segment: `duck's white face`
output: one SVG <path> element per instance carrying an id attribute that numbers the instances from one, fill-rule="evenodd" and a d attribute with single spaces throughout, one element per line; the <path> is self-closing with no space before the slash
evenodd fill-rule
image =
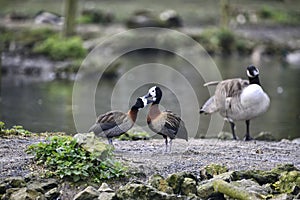
<path id="1" fill-rule="evenodd" d="M 139 97 L 143 102 L 143 106 L 144 104 L 143 108 L 144 107 L 147 106 L 148 102 L 148 100 L 143 96 L 144 97 Z"/>
<path id="2" fill-rule="evenodd" d="M 154 87 L 150 88 L 148 94 L 149 92 L 149 97 L 150 95 L 153 99 L 154 102 L 156 99 L 156 86 L 152 86 Z"/>

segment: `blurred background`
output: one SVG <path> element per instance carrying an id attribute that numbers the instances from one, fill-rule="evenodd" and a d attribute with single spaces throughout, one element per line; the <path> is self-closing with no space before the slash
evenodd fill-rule
<path id="1" fill-rule="evenodd" d="M 277 139 L 285 138 L 290 139 L 300 137 L 300 35 L 300 0 L 268 0 L 264 1 L 250 0 L 239 1 L 235 0 L 214 0 L 210 1 L 194 0 L 155 0 L 151 1 L 141 0 L 137 1 L 109 0 L 0 0 L 0 49 L 1 53 L 0 66 L 0 121 L 5 122 L 7 127 L 19 124 L 34 132 L 53 132 L 60 131 L 72 134 L 76 133 L 72 112 L 72 90 L 76 74 L 84 59 L 94 47 L 106 37 L 134 28 L 147 27 L 171 28 L 186 34 L 202 45 L 217 65 L 223 79 L 239 77 L 246 78 L 245 67 L 251 64 L 257 65 L 260 70 L 261 83 L 271 99 L 271 106 L 268 112 L 251 122 L 251 130 L 253 135 L 263 132 L 269 132 Z M 144 49 L 128 53 L 113 61 L 105 70 L 96 93 L 96 109 L 98 114 L 111 110 L 111 99 L 113 88 L 122 75 L 136 66 L 148 63 L 160 63 L 174 68 L 187 79 L 195 90 L 200 106 L 209 98 L 208 90 L 202 86 L 204 82 L 200 75 L 196 75 L 193 67 L 183 59 L 170 52 L 154 49 Z M 104 68 L 105 59 L 111 59 L 114 53 L 109 46 L 100 50 L 98 60 L 85 63 L 89 76 L 96 75 L 97 71 L 89 71 L 87 67 L 94 65 L 100 70 Z M 166 87 L 162 105 L 168 109 L 180 114 L 176 97 Z M 208 128 L 210 117 L 201 117 L 197 137 L 204 136 Z M 164 37 L 158 35 L 155 41 L 176 44 L 177 38 Z M 119 98 L 125 105 L 119 109 L 125 111 L 129 108 L 128 99 L 133 98 L 125 95 Z M 238 135 L 242 137 L 245 132 L 244 122 L 239 122 L 237 128 Z M 179 44 L 177 48 L 186 53 L 193 51 L 190 47 Z M 169 78 L 170 84 L 184 91 L 183 85 Z M 205 54 L 198 53 L 204 65 L 210 58 Z M 133 36 L 138 44 L 144 39 L 140 35 Z M 193 122 L 196 111 L 184 121 Z M 141 115 L 139 125 L 144 125 L 145 113 Z M 130 84 L 123 86 L 124 93 L 130 90 Z M 147 91 L 150 85 L 145 85 L 138 91 Z M 148 74 L 140 74 L 139 79 L 143 79 Z M 225 124 L 224 131 L 229 131 L 229 125 Z M 165 76 L 158 72 L 156 76 Z M 133 95 L 144 95 L 137 92 Z M 92 112 L 88 117 L 93 118 Z"/>

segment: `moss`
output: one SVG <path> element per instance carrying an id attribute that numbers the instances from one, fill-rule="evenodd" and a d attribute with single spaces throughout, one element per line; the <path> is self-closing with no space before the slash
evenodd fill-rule
<path id="1" fill-rule="evenodd" d="M 278 191 L 281 193 L 286 193 L 291 194 L 289 193 L 294 193 L 295 191 L 300 189 L 300 172 L 298 171 L 291 171 L 289 172 L 283 172 L 280 177 L 278 181 L 273 184 L 274 187 L 276 191 Z"/>
<path id="2" fill-rule="evenodd" d="M 269 171 L 257 170 L 241 171 L 237 171 L 233 172 L 231 176 L 231 180 L 234 181 L 245 179 L 253 179 L 261 185 L 269 183 L 274 183 L 279 180 L 279 178 L 283 172 L 288 172 L 293 171 L 298 169 L 293 166 L 294 165 L 289 164 L 285 164 L 283 165 L 279 165 L 271 170 Z"/>
<path id="3" fill-rule="evenodd" d="M 174 193 L 173 192 L 172 188 L 169 186 L 167 182 L 161 175 L 155 174 L 156 175 L 152 175 L 149 179 L 149 181 L 148 181 L 151 186 L 159 190 L 160 191 L 170 194 Z"/>
<path id="4" fill-rule="evenodd" d="M 217 164 L 212 164 L 208 165 L 201 169 L 200 172 L 201 179 L 210 179 L 216 176 L 217 175 L 222 174 L 226 172 L 228 172 L 228 170 L 226 166 Z"/>

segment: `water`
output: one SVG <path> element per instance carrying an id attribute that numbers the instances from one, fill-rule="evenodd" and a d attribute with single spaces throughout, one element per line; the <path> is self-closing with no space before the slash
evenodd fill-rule
<path id="1" fill-rule="evenodd" d="M 152 84 L 147 82 L 137 87 L 135 82 L 151 79 L 155 80 L 159 79 L 164 80 L 167 87 L 162 86 L 163 92 L 162 107 L 182 115 L 187 126 L 192 127 L 192 137 L 206 134 L 211 119 L 210 115 L 199 117 L 198 110 L 194 107 L 203 104 L 209 96 L 209 91 L 203 86 L 204 80 L 187 62 L 180 58 L 164 54 L 150 55 L 144 57 L 132 54 L 120 58 L 122 65 L 120 73 L 124 75 L 113 80 L 101 79 L 98 85 L 95 95 L 95 108 L 98 115 L 112 109 L 127 111 L 137 96 L 144 95 Z M 55 131 L 62 131 L 72 134 L 76 132 L 73 116 L 73 111 L 84 119 L 79 124 L 79 131 L 84 131 L 96 120 L 93 113 L 79 105 L 72 105 L 72 97 L 73 83 L 66 81 L 38 82 L 19 76 L 9 77 L 2 77 L 0 113 L 0 120 L 5 122 L 8 128 L 17 123 L 34 132 Z M 271 99 L 271 106 L 267 113 L 251 121 L 251 131 L 253 136 L 262 131 L 271 132 L 277 139 L 286 138 L 290 139 L 300 137 L 300 130 L 299 126 L 300 120 L 300 92 L 299 85 L 300 69 L 284 66 L 276 58 L 263 61 L 260 65 L 261 83 Z M 225 58 L 217 56 L 214 60 L 223 78 L 246 77 L 245 68 L 251 62 L 249 58 L 233 56 Z M 146 126 L 145 118 L 148 108 L 140 111 L 137 124 L 142 127 Z M 163 73 L 159 68 L 163 64 L 177 70 L 178 77 L 175 73 Z M 237 122 L 237 132 L 239 136 L 243 137 L 245 130 L 244 122 Z M 154 68 L 145 74 L 135 66 L 143 65 L 149 69 Z M 89 96 L 82 95 L 79 99 L 83 102 L 88 102 Z M 188 80 L 190 89 L 179 79 L 182 77 Z M 229 125 L 225 122 L 223 130 L 230 131 Z M 191 89 L 195 92 L 195 96 L 188 96 Z M 137 70 L 132 74 L 128 73 L 131 68 Z M 83 86 L 83 90 L 89 91 L 89 87 Z M 151 64 L 146 63 L 158 63 L 161 65 Z M 161 69 L 168 69 L 164 65 Z M 93 108 L 93 105 L 85 105 Z"/>

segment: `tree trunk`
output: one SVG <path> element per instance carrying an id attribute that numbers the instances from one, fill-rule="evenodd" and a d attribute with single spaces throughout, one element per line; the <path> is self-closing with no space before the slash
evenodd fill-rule
<path id="1" fill-rule="evenodd" d="M 220 0 L 220 24 L 221 28 L 227 28 L 229 27 L 230 13 L 230 3 L 229 1 L 231 0 Z"/>
<path id="2" fill-rule="evenodd" d="M 64 15 L 65 17 L 63 29 L 63 36 L 66 37 L 74 35 L 76 31 L 76 18 L 77 8 L 78 0 L 64 0 Z"/>

